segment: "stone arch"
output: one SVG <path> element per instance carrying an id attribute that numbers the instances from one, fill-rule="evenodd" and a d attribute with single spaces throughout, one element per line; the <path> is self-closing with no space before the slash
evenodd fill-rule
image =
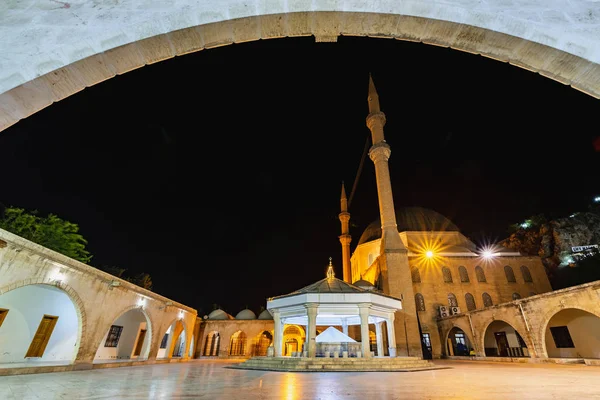
<path id="1" fill-rule="evenodd" d="M 233 356 L 245 356 L 247 352 L 248 348 L 247 344 L 248 338 L 246 334 L 243 330 L 238 330 L 232 334 L 229 341 L 228 355 Z"/>
<path id="2" fill-rule="evenodd" d="M 204 348 L 202 351 L 202 356 L 218 356 L 221 343 L 221 336 L 219 331 L 214 330 L 209 332 L 205 335 Z"/>
<path id="3" fill-rule="evenodd" d="M 74 353 L 73 361 L 77 360 L 86 346 L 82 346 L 83 342 L 88 340 L 86 335 L 87 331 L 87 319 L 86 312 L 83 301 L 77 292 L 70 286 L 62 282 L 57 282 L 47 278 L 35 278 L 33 279 L 22 280 L 0 288 L 0 296 L 16 289 L 27 286 L 34 285 L 45 285 L 55 287 L 60 289 L 67 294 L 73 303 L 78 319 L 78 339 Z"/>
<path id="4" fill-rule="evenodd" d="M 581 30 L 572 32 L 563 25 L 558 31 L 568 31 L 590 47 L 571 45 L 556 35 L 555 22 L 546 21 L 533 27 L 513 17 L 497 18 L 490 10 L 482 18 L 481 11 L 458 13 L 453 5 L 431 2 L 428 6 L 416 9 L 406 2 L 395 2 L 367 8 L 363 5 L 344 4 L 324 8 L 273 3 L 271 10 L 249 7 L 238 0 L 223 6 L 197 10 L 198 20 L 193 20 L 176 7 L 167 15 L 149 9 L 142 19 L 130 24 L 135 31 L 128 34 L 121 30 L 120 36 L 108 28 L 105 36 L 100 28 L 92 38 L 91 32 L 79 32 L 81 24 L 69 20 L 70 16 L 62 14 L 61 18 L 69 21 L 78 33 L 62 39 L 61 43 L 45 51 L 38 59 L 48 55 L 48 61 L 34 59 L 24 50 L 18 55 L 11 49 L 18 47 L 15 39 L 5 41 L 8 48 L 0 48 L 9 60 L 11 68 L 0 81 L 6 82 L 0 89 L 0 131 L 36 112 L 85 88 L 140 67 L 180 55 L 229 44 L 273 38 L 314 35 L 318 41 L 335 41 L 338 36 L 363 36 L 416 41 L 477 54 L 524 68 L 573 87 L 600 99 L 600 66 L 595 59 L 589 60 L 569 52 L 571 48 L 577 48 L 580 54 L 594 55 L 593 34 Z M 556 43 L 557 48 L 535 42 L 540 37 L 548 38 L 546 43 Z M 40 46 L 41 39 L 32 34 L 31 46 Z M 98 41 L 99 51 L 91 49 L 89 44 Z M 142 31 L 135 23 L 151 28 Z M 14 52 L 14 58 L 21 57 L 20 63 L 11 59 Z M 105 9 L 104 13 L 114 13 L 113 9 Z M 525 37 L 511 35 L 518 32 Z M 78 13 L 77 17 L 82 20 L 83 14 Z"/>
<path id="5" fill-rule="evenodd" d="M 144 358 L 149 358 L 152 354 L 152 344 L 155 337 L 155 325 L 151 315 L 145 307 L 138 305 L 130 305 L 120 310 L 121 311 L 112 315 L 115 317 L 110 320 L 108 326 L 104 326 L 104 329 L 100 329 L 96 334 L 98 337 L 94 342 L 93 353 L 94 351 L 94 359 L 96 353 L 102 344 L 103 339 L 110 328 L 120 317 L 130 311 L 137 310 L 143 314 L 147 322 L 147 333 L 144 339 L 145 347 L 147 346 L 148 350 L 147 349 L 148 356 Z"/>
<path id="6" fill-rule="evenodd" d="M 174 331 L 176 328 L 176 324 L 177 322 L 181 323 L 182 329 L 176 336 L 176 338 L 174 334 L 168 339 L 165 358 L 172 358 L 174 351 L 174 347 L 181 333 L 185 333 L 185 348 L 182 357 L 185 357 L 190 343 L 188 336 L 192 337 L 190 336 L 194 333 L 189 331 L 184 319 L 178 316 L 171 319 L 162 333 L 161 340 L 168 329 L 172 326 L 174 326 Z"/>
<path id="7" fill-rule="evenodd" d="M 600 307 L 596 308 L 590 307 L 586 305 L 577 304 L 577 305 L 570 304 L 568 305 L 560 303 L 546 312 L 541 320 L 542 322 L 539 328 L 536 333 L 535 331 L 536 336 L 535 341 L 541 345 L 540 349 L 542 354 L 540 355 L 543 357 L 548 357 L 547 347 L 545 339 L 545 335 L 548 325 L 553 317 L 559 313 L 564 310 L 571 309 L 583 311 L 591 314 L 596 317 L 600 318 Z"/>
<path id="8" fill-rule="evenodd" d="M 534 343 L 531 339 L 522 323 L 519 322 L 510 318 L 497 318 L 493 317 L 482 323 L 483 329 L 479 341 L 480 348 L 485 356 L 486 342 L 486 336 L 491 325 L 498 322 L 506 324 L 516 332 L 521 339 L 515 338 L 513 339 L 518 341 L 522 340 L 526 346 L 527 350 L 527 354 L 523 353 L 523 356 L 530 357 L 534 357 L 536 353 Z M 514 357 L 520 357 L 515 353 L 507 356 Z"/>
<path id="9" fill-rule="evenodd" d="M 441 337 L 443 341 L 441 344 L 441 353 L 449 357 L 448 350 L 448 341 L 450 333 L 455 329 L 459 330 L 465 333 L 465 335 L 469 342 L 472 347 L 477 351 L 476 343 L 474 340 L 472 333 L 467 325 L 462 323 L 462 321 L 453 321 L 450 327 L 444 331 Z"/>

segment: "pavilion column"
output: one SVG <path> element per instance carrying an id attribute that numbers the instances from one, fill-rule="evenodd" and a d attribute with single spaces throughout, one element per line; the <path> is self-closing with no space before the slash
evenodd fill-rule
<path id="1" fill-rule="evenodd" d="M 307 328 L 307 337 L 308 353 L 308 357 L 316 357 L 316 326 L 317 308 L 317 304 L 306 304 L 305 306 L 307 310 L 308 321 Z"/>
<path id="2" fill-rule="evenodd" d="M 272 310 L 272 314 L 274 322 L 274 339 L 273 337 L 274 355 L 276 357 L 282 357 L 283 333 L 283 325 L 280 316 L 279 310 Z"/>
<path id="3" fill-rule="evenodd" d="M 383 322 L 379 322 L 375 324 L 376 328 L 377 351 L 379 357 L 380 357 L 384 356 L 383 335 L 382 330 L 382 326 Z"/>
<path id="4" fill-rule="evenodd" d="M 359 307 L 359 312 L 361 324 L 361 350 L 364 358 L 371 358 L 370 344 L 369 335 L 368 321 L 369 315 L 369 306 L 367 303 L 366 305 L 360 304 Z"/>
<path id="5" fill-rule="evenodd" d="M 390 312 L 388 318 L 386 322 L 388 333 L 389 356 L 392 357 L 396 357 L 396 340 L 394 322 L 395 318 L 395 314 Z"/>
<path id="6" fill-rule="evenodd" d="M 342 322 L 342 330 L 344 334 L 348 336 L 348 325 L 346 319 L 343 319 Z"/>

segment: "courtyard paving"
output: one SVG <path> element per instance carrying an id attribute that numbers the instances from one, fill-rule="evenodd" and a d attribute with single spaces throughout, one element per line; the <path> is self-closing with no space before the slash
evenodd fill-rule
<path id="1" fill-rule="evenodd" d="M 237 399 L 274 399 L 295 400 L 318 399 L 486 399 L 600 399 L 600 368 L 581 365 L 560 365 L 493 363 L 466 361 L 435 361 L 440 365 L 452 368 L 419 372 L 351 373 L 322 372 L 318 373 L 292 373 L 237 370 L 225 368 L 232 363 L 221 361 L 197 360 L 189 363 L 166 364 L 98 370 L 0 377 L 0 399 Z"/>

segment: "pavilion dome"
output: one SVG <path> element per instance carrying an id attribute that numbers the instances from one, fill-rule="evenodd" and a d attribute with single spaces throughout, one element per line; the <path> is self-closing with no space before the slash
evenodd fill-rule
<path id="1" fill-rule="evenodd" d="M 265 309 L 259 314 L 258 319 L 261 320 L 273 320 L 273 318 L 269 311 Z"/>
<path id="2" fill-rule="evenodd" d="M 375 288 L 375 287 L 371 282 L 361 279 L 357 281 L 352 284 L 362 289 L 369 290 L 374 290 Z"/>
<path id="3" fill-rule="evenodd" d="M 208 316 L 208 320 L 224 320 L 233 319 L 233 317 L 224 311 L 220 309 L 215 309 L 217 310 L 213 310 Z"/>
<path id="4" fill-rule="evenodd" d="M 257 319 L 256 315 L 252 310 L 248 309 L 245 309 L 241 311 L 235 316 L 235 319 L 240 320 L 253 320 Z"/>
<path id="5" fill-rule="evenodd" d="M 397 227 L 399 232 L 414 231 L 420 232 L 427 231 L 459 231 L 458 227 L 448 218 L 437 212 L 426 208 L 418 207 L 403 207 L 395 210 Z M 382 235 L 380 219 L 369 224 L 362 234 L 359 240 L 358 245 L 375 240 L 380 239 Z"/>

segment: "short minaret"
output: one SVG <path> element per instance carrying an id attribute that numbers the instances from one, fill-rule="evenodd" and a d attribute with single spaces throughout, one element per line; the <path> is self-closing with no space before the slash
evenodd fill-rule
<path id="1" fill-rule="evenodd" d="M 380 251 L 380 268 L 382 276 L 383 290 L 386 294 L 402 299 L 403 310 L 397 313 L 395 320 L 397 348 L 390 348 L 390 355 L 398 353 L 404 355 L 422 357 L 422 349 L 413 290 L 407 250 L 401 240 L 397 228 L 388 161 L 391 154 L 391 148 L 385 141 L 383 128 L 386 122 L 385 114 L 380 110 L 379 98 L 372 78 L 370 75 L 368 96 L 369 114 L 366 121 L 372 135 L 372 145 L 369 155 L 375 166 L 377 188 L 382 229 L 382 237 Z"/>
<path id="2" fill-rule="evenodd" d="M 341 223 L 341 234 L 339 237 L 342 247 L 343 275 L 343 279 L 345 282 L 352 283 L 352 278 L 350 262 L 350 250 L 351 236 L 349 233 L 349 226 L 350 214 L 348 211 L 348 203 L 344 186 L 342 181 L 341 200 L 340 198 L 341 206 L 341 213 L 338 215 Z"/>

